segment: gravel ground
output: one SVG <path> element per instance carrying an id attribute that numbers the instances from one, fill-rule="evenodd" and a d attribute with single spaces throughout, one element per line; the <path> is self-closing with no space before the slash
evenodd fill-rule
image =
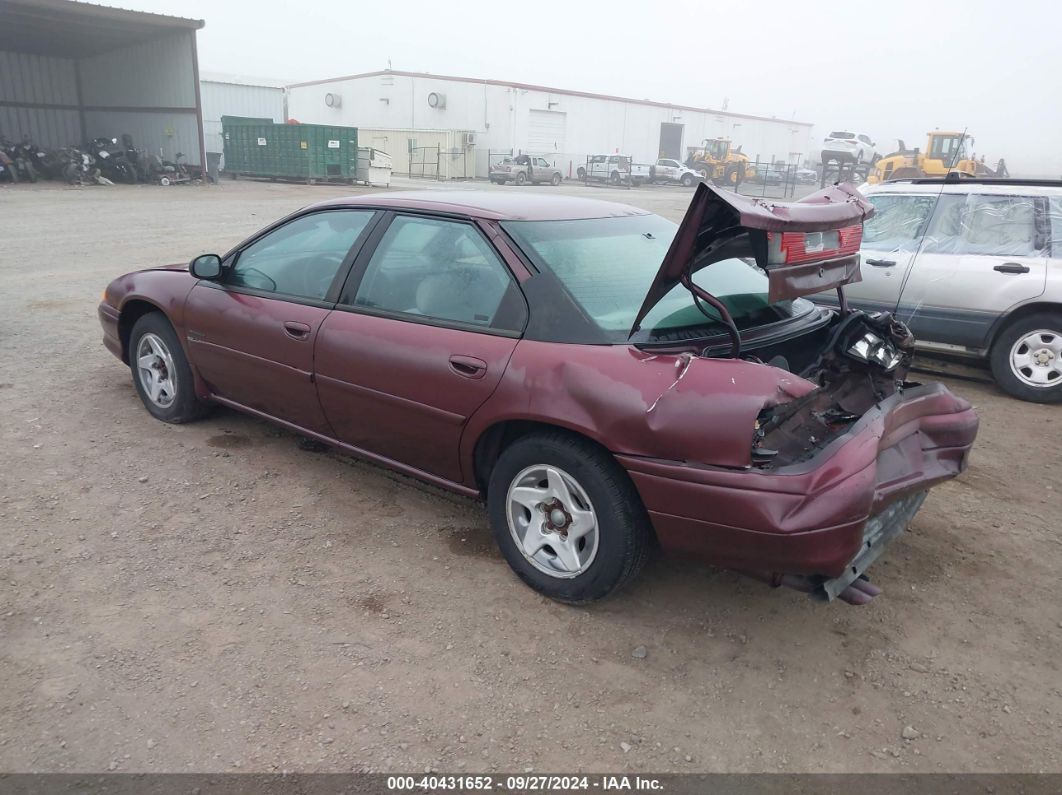
<path id="1" fill-rule="evenodd" d="M 155 422 L 139 404 L 128 373 L 101 345 L 95 307 L 104 284 L 124 271 L 226 248 L 284 212 L 352 189 L 241 182 L 206 188 L 13 186 L 0 189 L 4 233 L 0 255 L 0 769 L 10 771 L 604 771 L 1062 771 L 1062 637 L 1059 408 L 1017 403 L 989 384 L 954 379 L 948 385 L 977 404 L 983 426 L 970 468 L 961 478 L 934 490 L 915 522 L 873 571 L 886 593 L 867 608 L 813 604 L 791 590 L 774 590 L 726 572 L 663 559 L 654 562 L 634 587 L 597 606 L 582 610 L 551 603 L 521 585 L 493 548 L 482 507 L 361 462 L 301 449 L 292 435 L 226 410 L 179 428 Z M 617 198 L 679 219 L 690 194 L 680 189 L 605 190 L 572 185 L 555 190 Z"/>

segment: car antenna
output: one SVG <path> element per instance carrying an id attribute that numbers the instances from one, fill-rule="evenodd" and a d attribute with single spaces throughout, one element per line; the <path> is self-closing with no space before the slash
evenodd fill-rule
<path id="1" fill-rule="evenodd" d="M 932 207 L 926 218 L 917 246 L 911 258 L 912 263 L 922 251 L 928 232 L 928 228 L 938 208 L 945 186 L 952 180 L 948 179 L 952 173 L 952 169 L 957 165 L 957 159 L 962 149 L 969 127 L 963 129 L 958 145 L 953 153 L 947 168 L 945 176 L 941 181 L 940 187 L 936 196 Z M 899 304 L 899 297 L 903 292 L 912 270 L 910 265 L 904 274 L 897 297 L 897 309 Z M 916 306 L 914 312 L 918 311 Z"/>

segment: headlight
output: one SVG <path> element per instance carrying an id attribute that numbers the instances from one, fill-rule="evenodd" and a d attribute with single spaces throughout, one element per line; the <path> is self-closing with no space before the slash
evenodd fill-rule
<path id="1" fill-rule="evenodd" d="M 884 370 L 888 372 L 896 368 L 902 360 L 902 355 L 891 341 L 886 340 L 871 332 L 867 333 L 853 343 L 847 350 L 848 355 L 858 360 L 879 365 Z"/>

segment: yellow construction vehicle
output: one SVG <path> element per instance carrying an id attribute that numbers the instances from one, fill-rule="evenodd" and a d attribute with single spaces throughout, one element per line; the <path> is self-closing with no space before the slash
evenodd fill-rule
<path id="1" fill-rule="evenodd" d="M 979 162 L 969 152 L 973 144 L 973 138 L 961 132 L 935 130 L 927 133 L 927 144 L 924 152 L 916 148 L 909 151 L 900 140 L 899 150 L 879 159 L 867 181 L 872 184 L 893 179 L 943 177 L 954 174 L 960 177 L 1008 177 L 1005 161 L 1000 159 L 995 170 L 986 167 L 983 156 Z"/>
<path id="2" fill-rule="evenodd" d="M 750 163 L 748 156 L 741 153 L 739 147 L 731 150 L 731 140 L 723 138 L 715 138 L 702 140 L 702 148 L 692 151 L 687 161 L 688 167 L 700 173 L 703 179 L 713 181 L 715 184 L 735 188 L 745 180 L 756 176 L 755 166 Z"/>

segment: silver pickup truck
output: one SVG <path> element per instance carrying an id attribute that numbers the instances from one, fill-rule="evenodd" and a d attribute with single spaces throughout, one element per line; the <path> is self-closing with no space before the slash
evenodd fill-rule
<path id="1" fill-rule="evenodd" d="M 563 175 L 560 169 L 554 166 L 543 157 L 530 155 L 519 155 L 512 157 L 506 157 L 490 167 L 489 177 L 491 182 L 497 184 L 504 184 L 508 182 L 513 182 L 517 185 L 547 183 L 556 186 L 562 181 Z"/>
<path id="2" fill-rule="evenodd" d="M 638 185 L 651 181 L 650 165 L 634 163 L 632 156 L 619 154 L 590 155 L 585 165 L 578 168 L 577 175 L 580 180 L 590 180 L 606 182 L 617 185 L 623 184 Z"/>

